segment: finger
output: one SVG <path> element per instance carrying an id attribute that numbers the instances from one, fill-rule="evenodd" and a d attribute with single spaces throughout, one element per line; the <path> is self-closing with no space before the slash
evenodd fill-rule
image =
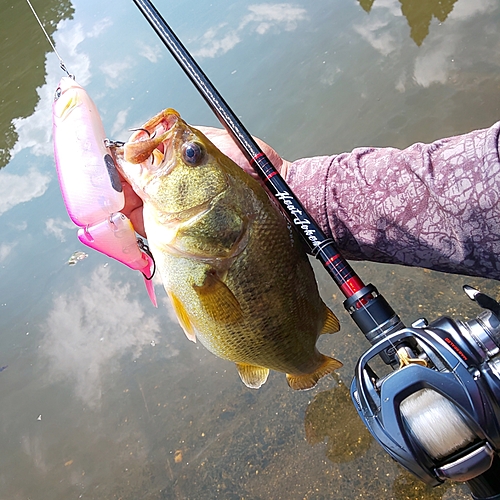
<path id="1" fill-rule="evenodd" d="M 141 198 L 137 195 L 131 186 L 126 181 L 122 181 L 122 187 L 125 199 L 125 205 L 122 212 L 126 215 L 133 210 L 143 205 Z"/>
<path id="2" fill-rule="evenodd" d="M 198 129 L 220 150 L 229 157 L 237 164 L 248 173 L 257 179 L 259 177 L 235 142 L 226 130 L 212 127 L 199 126 Z M 271 162 L 276 169 L 280 172 L 283 164 L 283 160 L 275 150 L 262 140 L 254 137 L 258 145 Z"/>
<path id="3" fill-rule="evenodd" d="M 128 217 L 137 233 L 146 238 L 143 219 L 143 203 L 140 197 L 136 194 L 131 186 L 126 181 L 122 181 L 122 187 L 125 199 L 125 205 L 122 210 L 123 214 Z"/>
<path id="4" fill-rule="evenodd" d="M 130 212 L 129 218 L 133 226 L 135 231 L 143 237 L 147 238 L 144 226 L 143 214 L 142 205 L 140 207 L 135 209 Z"/>

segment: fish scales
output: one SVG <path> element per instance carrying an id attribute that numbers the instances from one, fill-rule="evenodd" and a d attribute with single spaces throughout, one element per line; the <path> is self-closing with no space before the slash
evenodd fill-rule
<path id="1" fill-rule="evenodd" d="M 142 126 L 122 148 L 116 148 L 115 156 L 120 170 L 144 202 L 144 219 L 148 242 L 167 293 L 171 300 L 181 326 L 190 340 L 199 339 L 206 348 L 217 356 L 235 362 L 243 382 L 250 387 L 260 387 L 266 380 L 270 369 L 286 373 L 289 385 L 295 389 L 306 389 L 314 386 L 319 378 L 340 367 L 342 363 L 318 352 L 315 345 L 320 333 L 332 333 L 338 330 L 338 320 L 320 298 L 313 271 L 297 234 L 269 198 L 262 186 L 217 149 L 202 133 L 186 124 L 174 110 L 165 110 Z"/>

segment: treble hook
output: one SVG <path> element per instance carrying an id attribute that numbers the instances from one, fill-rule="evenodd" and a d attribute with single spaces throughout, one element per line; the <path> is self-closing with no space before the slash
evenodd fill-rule
<path id="1" fill-rule="evenodd" d="M 116 148 L 123 147 L 125 144 L 125 142 L 121 141 L 116 141 L 106 138 L 104 141 L 104 145 L 106 148 L 110 148 L 114 147 Z"/>
<path id="2" fill-rule="evenodd" d="M 146 253 L 151 259 L 153 262 L 153 270 L 150 277 L 148 277 L 143 273 L 145 279 L 149 281 L 150 280 L 154 277 L 156 270 L 156 263 L 152 253 L 151 252 L 148 245 L 141 238 L 137 238 L 137 243 L 140 249 Z"/>
<path id="3" fill-rule="evenodd" d="M 147 129 L 138 127 L 140 128 L 136 128 L 128 129 L 133 132 L 138 131 L 142 131 L 147 133 L 149 138 L 152 139 L 156 136 L 156 131 L 154 131 L 152 135 Z"/>

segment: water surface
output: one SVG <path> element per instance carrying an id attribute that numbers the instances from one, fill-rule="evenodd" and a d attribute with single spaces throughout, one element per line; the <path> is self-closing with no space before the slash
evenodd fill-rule
<path id="1" fill-rule="evenodd" d="M 0 84 L 0 366 L 0 494 L 1 500 L 135 499 L 395 499 L 469 499 L 465 486 L 449 484 L 430 491 L 395 464 L 379 447 L 360 423 L 347 392 L 356 361 L 368 345 L 342 308 L 342 297 L 328 276 L 316 265 L 321 292 L 342 321 L 342 332 L 319 341 L 321 350 L 343 360 L 344 368 L 307 393 L 291 392 L 282 374 L 274 373 L 258 392 L 242 385 L 232 363 L 221 360 L 187 340 L 172 315 L 160 286 L 158 311 L 150 305 L 140 275 L 80 245 L 64 208 L 56 178 L 51 143 L 51 100 L 62 71 L 27 5 L 18 0 L 0 0 L 1 67 Z M 368 145 L 400 147 L 489 126 L 500 118 L 500 7 L 495 0 L 366 0 L 271 3 L 206 1 L 172 2 L 157 0 L 157 6 L 249 130 L 290 159 L 317 154 L 333 154 Z M 174 107 L 192 124 L 218 125 L 215 118 L 131 2 L 84 0 L 57 2 L 33 1 L 68 68 L 96 101 L 109 138 L 126 140 L 129 131 L 165 107 Z M 432 319 L 444 314 L 471 317 L 479 312 L 460 290 L 466 282 L 498 297 L 498 282 L 392 266 L 358 263 L 353 265 L 364 281 L 375 283 L 407 324 L 422 316 Z M 89 255 L 72 267 L 67 262 L 76 250 Z"/>

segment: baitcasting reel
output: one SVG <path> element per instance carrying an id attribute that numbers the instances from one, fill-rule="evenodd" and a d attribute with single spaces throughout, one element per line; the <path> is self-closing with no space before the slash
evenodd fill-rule
<path id="1" fill-rule="evenodd" d="M 427 484 L 435 486 L 446 480 L 467 481 L 475 498 L 500 498 L 500 467 L 497 454 L 500 449 L 500 305 L 493 299 L 469 286 L 464 286 L 465 293 L 485 310 L 472 320 L 464 321 L 443 317 L 429 324 L 424 318 L 417 321 L 409 328 L 404 328 L 396 315 L 365 334 L 374 345 L 359 359 L 351 389 L 351 395 L 358 413 L 373 436 L 394 459 Z M 363 312 L 363 300 L 361 296 L 344 303 L 356 322 L 356 314 L 363 317 L 374 316 Z M 364 292 L 368 306 L 380 297 L 373 285 L 368 285 Z M 374 367 L 377 363 L 383 367 L 380 357 L 395 370 L 379 376 Z M 352 306 L 355 301 L 358 305 L 357 310 Z"/>

